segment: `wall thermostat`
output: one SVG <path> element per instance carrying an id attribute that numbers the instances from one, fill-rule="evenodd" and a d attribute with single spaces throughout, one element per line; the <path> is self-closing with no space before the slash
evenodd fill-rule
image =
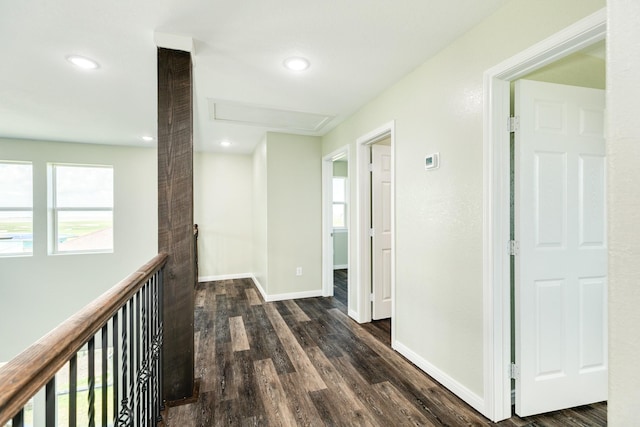
<path id="1" fill-rule="evenodd" d="M 434 154 L 427 155 L 425 158 L 425 170 L 437 169 L 439 166 L 439 153 L 432 153 Z"/>

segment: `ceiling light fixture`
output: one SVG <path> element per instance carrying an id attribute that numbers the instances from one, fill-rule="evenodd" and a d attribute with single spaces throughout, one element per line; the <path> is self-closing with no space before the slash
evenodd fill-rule
<path id="1" fill-rule="evenodd" d="M 155 139 L 151 136 L 142 136 L 142 139 L 147 142 L 150 142 L 154 140 Z"/>
<path id="2" fill-rule="evenodd" d="M 310 63 L 307 59 L 300 57 L 292 57 L 285 60 L 283 64 L 288 70 L 293 71 L 304 71 L 310 67 Z"/>
<path id="3" fill-rule="evenodd" d="M 231 142 L 226 140 L 224 140 L 220 142 L 220 145 L 223 147 L 227 147 L 231 146 Z"/>
<path id="4" fill-rule="evenodd" d="M 84 57 L 76 55 L 70 55 L 66 57 L 68 61 L 80 68 L 90 70 L 99 68 L 99 64 L 95 61 L 91 59 Z"/>

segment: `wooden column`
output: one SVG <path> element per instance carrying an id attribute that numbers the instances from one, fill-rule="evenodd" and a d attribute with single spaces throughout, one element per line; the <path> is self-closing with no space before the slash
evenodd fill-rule
<path id="1" fill-rule="evenodd" d="M 192 75 L 191 53 L 182 51 L 158 48 L 158 240 L 159 252 L 169 253 L 164 276 L 164 296 L 163 397 L 169 404 L 192 398 L 194 393 L 194 289 L 193 284 L 195 280 L 193 230 L 193 130 Z"/>

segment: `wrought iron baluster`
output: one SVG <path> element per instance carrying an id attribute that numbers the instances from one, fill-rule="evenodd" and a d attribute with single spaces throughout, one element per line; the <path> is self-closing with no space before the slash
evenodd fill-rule
<path id="1" fill-rule="evenodd" d="M 119 397 L 118 388 L 119 383 L 118 380 L 118 347 L 119 349 L 118 340 L 118 336 L 119 331 L 118 324 L 118 313 L 116 312 L 112 318 L 112 338 L 113 344 L 112 359 L 113 372 L 112 376 L 113 390 L 113 411 L 112 418 L 114 427 L 118 427 L 118 401 Z"/>
<path id="2" fill-rule="evenodd" d="M 101 365 L 102 377 L 101 379 L 102 383 L 102 389 L 101 400 L 102 404 L 101 417 L 101 421 L 102 427 L 107 427 L 108 395 L 108 323 L 103 326 L 101 335 L 102 341 L 101 343 L 102 347 L 102 367 Z"/>
<path id="3" fill-rule="evenodd" d="M 122 384 L 122 391 L 121 389 L 122 399 L 118 419 L 118 425 L 125 426 L 130 425 L 129 404 L 127 391 L 128 363 L 127 327 L 128 318 L 127 313 L 127 303 L 125 303 L 122 308 L 121 312 L 122 334 L 121 340 L 122 344 L 122 370 L 121 374 Z"/>
<path id="4" fill-rule="evenodd" d="M 88 423 L 89 427 L 95 427 L 95 337 L 92 337 L 88 342 L 88 414 Z"/>
<path id="5" fill-rule="evenodd" d="M 134 307 L 134 299 L 133 297 L 128 301 L 129 307 L 129 376 L 129 407 L 130 425 L 134 425 L 135 421 L 135 414 L 134 409 L 135 403 L 135 345 L 134 324 L 135 320 Z"/>
<path id="6" fill-rule="evenodd" d="M 24 409 L 22 409 L 13 417 L 12 422 L 12 427 L 24 427 Z"/>
<path id="7" fill-rule="evenodd" d="M 136 318 L 135 338 L 136 358 L 136 365 L 137 371 L 135 387 L 135 403 L 136 409 L 135 413 L 138 427 L 141 424 L 140 419 L 141 393 L 140 395 L 141 386 L 140 381 L 142 372 L 141 367 L 140 349 L 141 343 L 140 329 L 141 321 L 141 289 L 135 294 Z"/>
<path id="8" fill-rule="evenodd" d="M 55 376 L 46 384 L 45 391 L 45 423 L 46 427 L 56 427 L 56 383 Z"/>
<path id="9" fill-rule="evenodd" d="M 74 354 L 69 362 L 69 426 L 72 427 L 76 427 L 77 423 L 77 354 Z"/>

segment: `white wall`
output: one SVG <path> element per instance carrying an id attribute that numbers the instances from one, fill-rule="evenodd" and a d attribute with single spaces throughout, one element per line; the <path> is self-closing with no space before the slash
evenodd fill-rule
<path id="1" fill-rule="evenodd" d="M 323 156 L 390 121 L 395 119 L 396 295 L 395 339 L 423 362 L 439 370 L 457 384 L 482 400 L 483 386 L 482 201 L 483 190 L 482 139 L 483 74 L 485 70 L 604 6 L 604 0 L 513 0 L 393 86 L 323 138 Z M 440 151 L 441 169 L 426 173 L 422 164 L 425 154 Z M 355 309 L 355 295 L 350 293 L 350 309 Z M 351 176 L 356 176 L 355 161 L 350 166 Z M 351 192 L 354 201 L 356 183 L 352 179 Z M 355 215 L 350 226 L 355 228 Z"/>
<path id="2" fill-rule="evenodd" d="M 223 276 L 246 275 L 253 271 L 253 221 L 252 214 L 253 192 L 253 165 L 251 155 L 232 155 L 208 153 L 195 153 L 194 164 L 194 219 L 199 227 L 199 276 L 201 280 L 214 280 Z"/>
<path id="3" fill-rule="evenodd" d="M 258 145 L 254 151 L 252 159 L 253 163 L 253 203 L 252 205 L 254 250 L 253 253 L 253 273 L 261 286 L 265 289 L 268 285 L 267 244 L 267 142 L 265 137 Z"/>
<path id="4" fill-rule="evenodd" d="M 268 286 L 264 289 L 271 295 L 316 291 L 320 296 L 322 288 L 321 219 L 321 158 L 321 142 L 320 137 L 293 135 L 271 132 L 267 133 L 267 206 Z M 296 267 L 302 267 L 303 276 L 296 276 Z"/>
<path id="5" fill-rule="evenodd" d="M 157 254 L 157 157 L 155 149 L 133 148 L 97 145 L 0 139 L 0 160 L 33 161 L 34 183 L 34 256 L 22 257 L 0 258 L 0 342 L 0 361 L 7 361 L 29 345 Z M 90 164 L 108 164 L 114 166 L 114 252 L 110 254 L 58 255 L 47 256 L 47 185 L 46 168 L 47 162 L 60 162 Z"/>
<path id="6" fill-rule="evenodd" d="M 608 423 L 612 427 L 638 425 L 638 404 L 640 398 L 640 309 L 640 199 L 638 167 L 640 163 L 640 51 L 640 2 L 633 0 L 608 0 L 607 108 L 609 135 L 607 142 L 608 168 L 609 278 L 609 386 Z"/>

